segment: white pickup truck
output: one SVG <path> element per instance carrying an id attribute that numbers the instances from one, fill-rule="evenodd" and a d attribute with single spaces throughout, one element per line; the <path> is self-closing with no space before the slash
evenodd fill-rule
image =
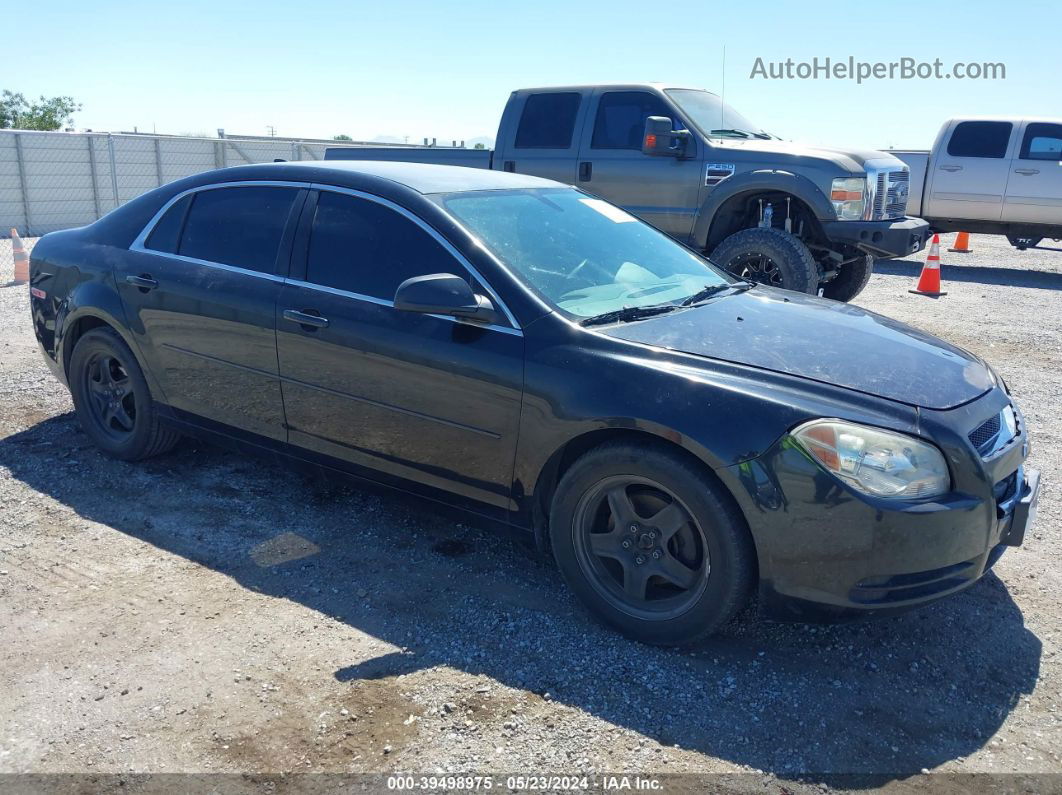
<path id="1" fill-rule="evenodd" d="M 944 123 L 931 151 L 887 150 L 910 167 L 910 192 L 906 209 L 908 215 L 924 218 L 936 232 L 959 231 L 1004 235 L 1019 249 L 1034 246 L 1045 238 L 1062 238 L 1062 120 L 1041 118 L 994 118 L 951 119 Z"/>

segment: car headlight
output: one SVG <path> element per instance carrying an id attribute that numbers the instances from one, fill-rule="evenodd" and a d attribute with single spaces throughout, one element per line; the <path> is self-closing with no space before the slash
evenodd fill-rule
<path id="1" fill-rule="evenodd" d="M 837 178 L 832 181 L 831 190 L 831 199 L 838 218 L 842 220 L 859 220 L 863 218 L 866 196 L 866 178 Z"/>
<path id="2" fill-rule="evenodd" d="M 821 419 L 807 422 L 790 433 L 798 443 L 819 465 L 859 491 L 875 497 L 905 499 L 935 497 L 950 489 L 950 476 L 942 453 L 933 445 L 906 435 L 838 420 Z"/>

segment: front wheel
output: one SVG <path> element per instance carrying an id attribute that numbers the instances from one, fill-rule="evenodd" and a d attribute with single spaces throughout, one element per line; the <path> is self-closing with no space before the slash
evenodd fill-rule
<path id="1" fill-rule="evenodd" d="M 569 586 L 597 618 L 635 640 L 658 645 L 677 645 L 690 643 L 720 628 L 747 602 L 754 580 L 754 552 L 745 522 L 728 494 L 693 462 L 665 449 L 632 444 L 609 444 L 592 450 L 576 461 L 563 477 L 554 496 L 550 517 L 550 538 L 555 559 Z"/>
<path id="2" fill-rule="evenodd" d="M 172 448 L 180 435 L 160 423 L 146 380 L 131 350 L 116 332 L 109 328 L 98 328 L 89 331 L 77 341 L 70 359 L 69 382 L 75 410 L 82 428 L 99 449 L 111 456 L 126 461 L 139 460 L 160 454 Z"/>
<path id="3" fill-rule="evenodd" d="M 781 229 L 756 227 L 738 231 L 723 240 L 710 254 L 711 261 L 737 277 L 765 285 L 816 295 L 819 285 L 819 270 L 810 249 L 797 237 Z"/>
<path id="4" fill-rule="evenodd" d="M 875 260 L 873 256 L 869 254 L 843 264 L 835 277 L 822 285 L 823 297 L 839 301 L 846 302 L 851 300 L 861 293 L 868 283 L 873 271 Z"/>

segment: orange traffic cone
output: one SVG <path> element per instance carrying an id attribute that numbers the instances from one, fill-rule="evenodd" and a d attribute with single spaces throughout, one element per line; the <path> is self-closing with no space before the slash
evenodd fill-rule
<path id="1" fill-rule="evenodd" d="M 969 233 L 961 230 L 957 235 L 954 243 L 954 247 L 948 249 L 949 252 L 962 253 L 971 253 L 972 251 L 969 246 Z"/>
<path id="2" fill-rule="evenodd" d="M 11 228 L 11 238 L 14 266 L 14 276 L 13 280 L 10 284 L 14 285 L 27 283 L 29 280 L 29 261 L 22 241 L 18 234 L 16 228 Z"/>
<path id="3" fill-rule="evenodd" d="M 917 285 L 915 289 L 908 292 L 934 297 L 938 297 L 947 294 L 941 291 L 939 241 L 939 234 L 934 234 L 931 247 Z"/>

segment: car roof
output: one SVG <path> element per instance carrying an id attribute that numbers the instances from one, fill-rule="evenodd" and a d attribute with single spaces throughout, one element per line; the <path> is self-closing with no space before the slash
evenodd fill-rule
<path id="1" fill-rule="evenodd" d="M 422 194 L 514 189 L 564 187 L 561 183 L 529 175 L 476 168 L 419 163 L 383 161 L 336 160 L 332 161 L 306 161 L 238 166 L 228 170 L 234 172 L 255 170 L 254 179 L 270 178 L 270 171 L 277 178 L 295 178 L 355 188 L 363 186 L 359 177 L 382 179 L 401 185 Z"/>

